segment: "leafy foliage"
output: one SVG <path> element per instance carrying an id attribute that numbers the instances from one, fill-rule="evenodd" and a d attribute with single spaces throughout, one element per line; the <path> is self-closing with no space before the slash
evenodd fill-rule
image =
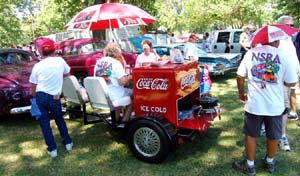
<path id="1" fill-rule="evenodd" d="M 288 1 L 276 0 L 276 2 L 278 5 L 277 9 L 281 9 L 282 10 L 278 11 L 282 13 L 277 13 L 276 12 L 275 17 L 278 17 L 277 18 L 282 15 L 287 15 L 292 16 L 296 19 L 295 20 L 294 22 L 300 26 L 299 23 L 300 15 L 299 10 L 300 4 L 300 0 Z"/>
<path id="2" fill-rule="evenodd" d="M 23 5 L 19 1 L 15 0 L 9 0 L 7 1 L 1 1 L 0 4 L 0 9 L 2 13 L 0 13 L 0 24 L 1 22 L 0 31 L 0 36 L 1 40 L 0 42 L 0 46 L 13 46 L 22 41 L 16 36 L 20 36 L 22 34 L 21 25 L 18 18 L 17 17 L 17 11 L 16 7 L 19 7 Z"/>
<path id="3" fill-rule="evenodd" d="M 265 1 L 259 0 L 246 1 L 232 0 L 190 0 L 186 1 L 178 0 L 158 0 L 156 6 L 159 10 L 159 17 L 161 23 L 172 30 L 179 31 L 181 34 L 183 31 L 201 33 L 215 29 L 221 26 L 224 26 L 232 28 L 240 28 L 245 25 L 251 24 L 255 26 L 261 26 L 261 25 L 272 21 L 272 17 L 271 15 L 272 10 L 266 9 L 266 5 Z M 161 6 L 162 3 L 166 3 L 166 7 Z"/>
<path id="4" fill-rule="evenodd" d="M 150 14 L 156 17 L 157 21 L 147 26 L 148 30 L 162 29 L 172 31 L 179 33 L 189 32 L 202 33 L 224 26 L 232 28 L 241 28 L 242 26 L 250 24 L 256 27 L 259 27 L 267 23 L 273 23 L 280 16 L 286 14 L 292 16 L 299 20 L 300 15 L 300 11 L 296 8 L 300 6 L 300 0 L 290 1 L 268 0 L 249 0 L 245 1 L 235 0 L 142 0 L 110 0 L 110 2 L 130 3 L 142 8 Z M 0 2 L 0 21 L 2 25 L 0 27 L 0 36 L 1 38 L 0 45 L 5 46 L 28 43 L 36 37 L 41 36 L 48 35 L 54 32 L 62 32 L 66 23 L 80 10 L 87 6 L 106 2 L 106 0 L 7 0 Z M 295 20 L 296 26 L 299 25 L 297 20 Z"/>

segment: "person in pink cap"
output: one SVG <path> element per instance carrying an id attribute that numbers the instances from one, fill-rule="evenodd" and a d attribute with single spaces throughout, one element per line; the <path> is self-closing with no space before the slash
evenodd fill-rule
<path id="1" fill-rule="evenodd" d="M 197 48 L 195 43 L 197 39 L 197 36 L 195 34 L 191 34 L 189 37 L 188 42 L 185 44 L 184 49 L 184 59 L 189 61 L 193 61 L 198 60 L 198 56 L 199 57 L 197 52 Z"/>

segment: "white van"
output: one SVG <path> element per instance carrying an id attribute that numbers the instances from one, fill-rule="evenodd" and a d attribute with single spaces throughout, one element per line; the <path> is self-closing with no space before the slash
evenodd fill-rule
<path id="1" fill-rule="evenodd" d="M 240 53 L 240 49 L 239 40 L 240 34 L 244 31 L 241 29 L 228 29 L 224 30 L 215 30 L 210 33 L 210 39 L 209 37 L 210 45 L 212 53 L 224 53 L 225 51 L 225 42 L 228 41 L 229 41 L 230 53 Z"/>

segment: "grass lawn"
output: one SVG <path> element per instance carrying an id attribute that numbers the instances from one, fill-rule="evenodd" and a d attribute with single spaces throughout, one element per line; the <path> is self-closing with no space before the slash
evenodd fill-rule
<path id="1" fill-rule="evenodd" d="M 34 176 L 41 175 L 45 176 L 58 175 L 97 175 L 101 176 L 112 175 L 117 176 L 121 175 L 140 176 L 221 176 L 237 176 L 241 174 L 231 169 L 231 163 L 236 160 L 241 158 L 244 148 L 244 141 L 242 132 L 243 118 L 243 107 L 239 102 L 237 98 L 237 92 L 234 72 L 230 72 L 226 76 L 213 78 L 213 87 L 211 93 L 213 96 L 218 98 L 223 110 L 222 120 L 216 119 L 214 124 L 204 133 L 200 133 L 196 135 L 193 141 L 184 143 L 173 150 L 167 160 L 160 164 L 150 164 L 139 161 L 131 153 L 122 135 L 115 131 L 112 131 L 109 126 L 104 123 L 100 123 L 87 125 L 83 125 L 83 119 L 66 119 L 67 124 L 72 138 L 75 145 L 74 150 L 69 153 L 66 151 L 60 141 L 60 136 L 53 120 L 51 123 L 58 148 L 58 157 L 53 159 L 47 155 L 44 142 L 38 122 L 27 116 L 2 117 L 0 120 L 0 175 L 7 175 Z M 289 121 L 288 128 L 289 139 L 291 144 L 292 151 L 288 152 L 278 151 L 277 158 L 277 171 L 272 175 L 285 176 L 300 176 L 300 142 L 299 121 Z M 257 171 L 257 175 L 270 175 L 261 169 L 261 159 L 265 154 L 265 137 L 260 137 L 257 142 L 258 143 L 256 155 Z M 300 107 L 297 103 L 298 112 L 300 115 Z M 297 102 L 300 102 L 300 95 Z"/>

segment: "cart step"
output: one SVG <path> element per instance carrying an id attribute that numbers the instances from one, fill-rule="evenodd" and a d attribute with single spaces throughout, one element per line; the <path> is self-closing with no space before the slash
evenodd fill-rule
<path id="1" fill-rule="evenodd" d="M 178 137 L 181 137 L 185 139 L 191 139 L 196 133 L 196 131 L 194 130 L 180 130 L 178 133 Z"/>
<path id="2" fill-rule="evenodd" d="M 125 128 L 125 123 L 120 123 L 122 124 L 118 124 L 117 127 L 118 128 L 123 128 L 121 129 Z"/>

